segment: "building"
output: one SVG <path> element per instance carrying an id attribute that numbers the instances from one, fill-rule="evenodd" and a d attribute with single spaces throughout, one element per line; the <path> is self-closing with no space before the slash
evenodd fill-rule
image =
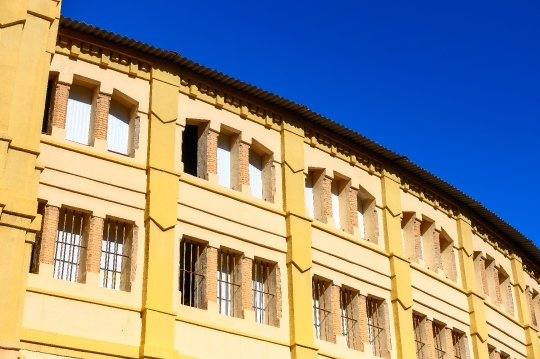
<path id="1" fill-rule="evenodd" d="M 540 312 L 540 250 L 511 226 L 455 188 L 389 150 L 300 105 L 206 68 L 179 55 L 59 16 L 60 1 L 28 0 L 0 4 L 0 48 L 9 50 L 0 55 L 0 112 L 1 176 L 0 209 L 0 358 L 275 358 L 414 358 L 431 359 L 540 358 L 538 323 Z"/>

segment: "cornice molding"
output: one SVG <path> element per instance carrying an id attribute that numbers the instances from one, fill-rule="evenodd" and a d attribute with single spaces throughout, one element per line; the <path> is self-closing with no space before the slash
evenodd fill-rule
<path id="1" fill-rule="evenodd" d="M 460 212 L 458 206 L 446 198 L 441 196 L 420 183 L 420 182 L 414 180 L 403 173 L 400 174 L 401 183 L 400 187 L 405 192 L 417 197 L 419 200 L 430 204 L 433 208 L 442 212 L 449 216 L 450 218 L 457 219 Z"/>

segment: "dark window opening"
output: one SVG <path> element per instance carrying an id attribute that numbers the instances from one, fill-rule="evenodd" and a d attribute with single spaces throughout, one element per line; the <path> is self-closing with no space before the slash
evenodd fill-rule
<path id="1" fill-rule="evenodd" d="M 54 81 L 53 79 L 49 79 L 47 84 L 47 88 L 46 95 L 44 111 L 42 125 L 42 133 L 47 134 L 49 133 L 49 122 L 50 116 L 52 91 L 53 87 Z"/>
<path id="2" fill-rule="evenodd" d="M 41 227 L 40 231 L 36 233 L 34 245 L 33 243 L 32 247 L 30 265 L 29 272 L 35 274 L 39 273 L 39 259 L 40 253 L 41 241 L 43 226 L 45 219 L 44 213 L 45 213 L 45 202 L 38 202 L 38 209 L 37 213 L 42 215 Z"/>
<path id="3" fill-rule="evenodd" d="M 183 133 L 182 142 L 182 161 L 184 165 L 184 172 L 197 177 L 198 142 L 198 126 L 188 124 L 185 128 Z"/>

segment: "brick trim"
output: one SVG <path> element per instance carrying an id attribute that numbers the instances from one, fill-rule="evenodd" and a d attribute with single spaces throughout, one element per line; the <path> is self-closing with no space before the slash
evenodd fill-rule
<path id="1" fill-rule="evenodd" d="M 453 331 L 449 328 L 445 328 L 446 349 L 447 357 L 451 359 L 452 359 L 455 357 L 453 341 L 452 332 Z"/>
<path id="2" fill-rule="evenodd" d="M 207 302 L 212 302 L 217 303 L 217 255 L 218 251 L 217 248 L 209 247 L 207 249 L 207 262 L 205 275 L 206 279 L 206 298 Z"/>
<path id="3" fill-rule="evenodd" d="M 275 321 L 274 326 L 279 327 L 280 327 L 280 320 L 282 317 L 282 297 L 281 278 L 281 274 L 280 270 L 279 265 L 276 264 L 275 269 L 276 292 L 276 317 Z"/>
<path id="4" fill-rule="evenodd" d="M 130 281 L 134 283 L 136 276 L 137 264 L 138 242 L 139 229 L 137 226 L 133 225 L 132 234 L 131 244 L 130 265 Z"/>
<path id="5" fill-rule="evenodd" d="M 359 294 L 358 297 L 358 308 L 359 318 L 360 336 L 360 340 L 361 344 L 360 349 L 362 352 L 364 349 L 364 344 L 369 344 L 368 326 L 367 315 L 367 306 L 366 301 L 367 297 Z"/>
<path id="6" fill-rule="evenodd" d="M 390 359 L 390 351 L 392 347 L 391 342 L 390 318 L 389 307 L 387 301 L 383 301 L 381 304 L 382 314 L 383 318 L 382 319 L 384 323 L 383 333 L 385 342 L 385 346 L 383 349 L 382 357 L 386 359 Z"/>
<path id="7" fill-rule="evenodd" d="M 53 104 L 51 125 L 55 127 L 65 129 L 67 110 L 70 89 L 71 85 L 57 82 L 56 86 L 56 90 L 54 93 L 54 99 Z"/>
<path id="8" fill-rule="evenodd" d="M 242 306 L 243 310 L 249 310 L 253 311 L 253 301 L 252 280 L 252 276 L 253 260 L 249 258 L 243 257 L 241 260 L 241 267 L 242 277 L 241 281 L 242 299 Z"/>
<path id="9" fill-rule="evenodd" d="M 432 321 L 426 318 L 427 319 L 424 319 L 426 337 L 426 341 L 428 352 L 428 358 L 433 359 L 435 359 L 435 346 L 433 332 L 433 325 Z"/>
<path id="10" fill-rule="evenodd" d="M 45 208 L 43 220 L 43 224 L 39 262 L 52 265 L 54 262 L 54 253 L 58 226 L 60 209 L 57 207 L 46 205 Z"/>
<path id="11" fill-rule="evenodd" d="M 481 276 L 483 293 L 486 295 L 489 295 L 489 291 L 487 279 L 486 266 L 485 260 L 484 258 L 480 258 L 479 260 L 480 272 Z"/>
<path id="12" fill-rule="evenodd" d="M 441 245 L 440 240 L 441 242 L 440 233 L 434 229 L 433 234 L 433 246 L 435 267 L 439 269 L 444 269 L 443 266 L 441 252 Z"/>
<path id="13" fill-rule="evenodd" d="M 111 100 L 111 96 L 107 94 L 103 93 L 99 93 L 97 97 L 96 112 L 95 118 L 94 133 L 94 138 L 96 139 L 107 140 L 108 124 L 108 118 Z"/>
<path id="14" fill-rule="evenodd" d="M 340 304 L 340 287 L 332 284 L 331 287 L 331 308 L 332 312 L 333 330 L 333 334 L 334 342 L 336 342 L 335 338 L 337 334 L 342 335 L 341 321 Z"/>
<path id="15" fill-rule="evenodd" d="M 350 218 L 351 226 L 354 228 L 359 228 L 358 213 L 357 215 L 358 207 L 358 190 L 351 187 L 350 189 L 349 187 L 349 204 Z"/>
<path id="16" fill-rule="evenodd" d="M 249 157 L 250 145 L 244 142 L 240 142 L 239 147 L 239 179 L 241 185 L 250 186 L 249 162 Z"/>
<path id="17" fill-rule="evenodd" d="M 100 273 L 101 250 L 103 237 L 104 225 L 104 219 L 99 217 L 90 217 L 90 225 L 89 236 L 88 241 L 87 250 L 86 273 Z"/>
<path id="18" fill-rule="evenodd" d="M 217 155 L 218 139 L 219 133 L 209 130 L 207 135 L 206 144 L 207 151 L 206 154 L 206 169 L 208 174 L 217 174 Z"/>
<path id="19" fill-rule="evenodd" d="M 324 176 L 322 185 L 323 193 L 323 211 L 325 218 L 328 217 L 332 217 L 333 219 L 332 203 L 332 199 L 331 188 L 332 181 L 333 180 L 328 177 Z"/>
<path id="20" fill-rule="evenodd" d="M 493 275 L 494 285 L 496 298 L 492 298 L 496 300 L 496 301 L 499 305 L 503 303 L 502 295 L 499 280 L 499 272 L 494 266 L 492 271 Z"/>
<path id="21" fill-rule="evenodd" d="M 515 314 L 515 310 L 512 292 L 512 286 L 510 285 L 507 286 L 507 290 L 508 306 L 509 314 L 513 315 Z"/>

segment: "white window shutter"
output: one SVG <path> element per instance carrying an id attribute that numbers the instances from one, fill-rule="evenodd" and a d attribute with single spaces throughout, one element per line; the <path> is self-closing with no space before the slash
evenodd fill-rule
<path id="1" fill-rule="evenodd" d="M 331 185 L 331 194 L 332 212 L 335 223 L 335 225 L 337 229 L 341 229 L 340 222 L 340 216 L 339 199 L 339 195 L 337 187 L 337 182 L 334 180 Z"/>
<path id="2" fill-rule="evenodd" d="M 313 185 L 313 179 L 312 174 L 313 173 L 309 172 L 308 173 L 305 180 L 305 197 L 306 207 L 308 208 L 309 216 L 314 219 L 314 206 Z"/>
<path id="3" fill-rule="evenodd" d="M 358 226 L 360 231 L 360 234 L 361 238 L 365 238 L 365 234 L 364 215 L 363 204 L 362 199 L 358 196 L 357 203 L 357 204 Z"/>
<path id="4" fill-rule="evenodd" d="M 89 145 L 89 137 L 91 112 L 93 92 L 92 90 L 79 85 L 72 85 L 70 89 L 66 118 L 66 139 L 71 141 L 80 143 L 85 145 Z"/>
<path id="5" fill-rule="evenodd" d="M 108 118 L 107 140 L 108 144 L 108 150 L 126 155 L 128 154 L 129 138 L 130 109 L 128 108 L 117 101 L 111 100 Z"/>
<path id="6" fill-rule="evenodd" d="M 231 176 L 230 172 L 231 166 L 231 140 L 230 136 L 220 133 L 218 139 L 218 156 L 217 160 L 218 164 L 218 174 L 219 184 L 226 187 L 231 188 Z"/>
<path id="7" fill-rule="evenodd" d="M 260 156 L 251 149 L 249 152 L 249 166 L 250 184 L 252 195 L 255 197 L 262 199 L 262 191 L 263 193 L 262 184 L 262 157 Z"/>

